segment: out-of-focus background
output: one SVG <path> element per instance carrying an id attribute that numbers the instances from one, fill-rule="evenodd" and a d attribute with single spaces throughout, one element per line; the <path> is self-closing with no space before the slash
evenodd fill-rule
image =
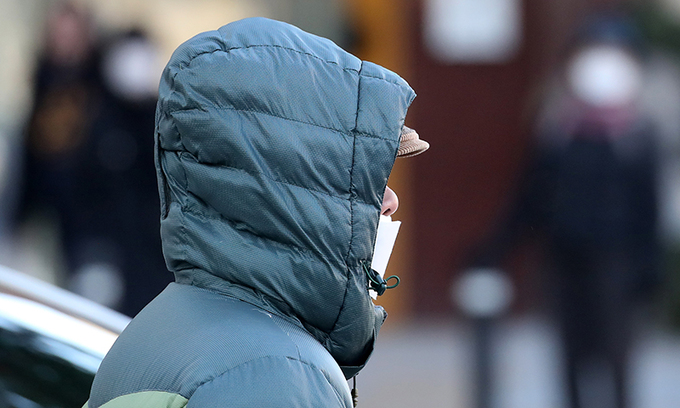
<path id="1" fill-rule="evenodd" d="M 356 55 L 396 71 L 418 92 L 406 122 L 433 146 L 422 156 L 397 162 L 389 183 L 399 196 L 402 227 L 387 273 L 400 275 L 403 284 L 379 299 L 390 314 L 371 362 L 358 378 L 361 406 L 411 407 L 418 405 L 442 407 L 660 408 L 680 406 L 680 0 L 73 0 L 0 0 L 0 264 L 72 291 L 132 317 L 171 280 L 160 253 L 157 194 L 152 156 L 155 94 L 160 73 L 174 48 L 195 34 L 251 15 L 280 19 L 332 40 Z"/>

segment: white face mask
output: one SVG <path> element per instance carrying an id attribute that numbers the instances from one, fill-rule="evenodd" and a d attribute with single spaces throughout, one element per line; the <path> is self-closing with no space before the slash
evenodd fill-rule
<path id="1" fill-rule="evenodd" d="M 132 101 L 141 101 L 156 96 L 159 80 L 162 70 L 162 65 L 159 65 L 159 56 L 155 47 L 150 43 L 142 39 L 128 39 L 114 45 L 110 51 L 106 54 L 103 67 L 105 79 L 113 91 L 119 96 Z"/>
<path id="2" fill-rule="evenodd" d="M 374 251 L 373 259 L 370 267 L 377 272 L 383 279 L 384 277 L 385 271 L 394 246 L 401 223 L 401 221 L 392 221 L 390 216 L 381 215 L 379 221 Z M 371 295 L 375 300 L 377 297 L 375 291 L 371 290 Z"/>
<path id="3" fill-rule="evenodd" d="M 585 102 L 596 107 L 614 107 L 623 105 L 632 101 L 640 91 L 643 73 L 639 63 L 627 52 L 612 46 L 603 45 L 593 46 L 585 49 L 575 56 L 568 67 L 567 75 L 569 83 L 576 96 Z"/>

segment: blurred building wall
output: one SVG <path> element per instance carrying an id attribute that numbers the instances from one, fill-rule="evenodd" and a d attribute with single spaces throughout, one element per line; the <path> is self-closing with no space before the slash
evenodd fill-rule
<path id="1" fill-rule="evenodd" d="M 0 0 L 0 39 L 0 58 L 3 62 L 0 66 L 0 132 L 5 133 L 16 127 L 23 118 L 29 102 L 28 90 L 32 76 L 32 60 L 33 56 L 30 51 L 37 47 L 41 30 L 35 27 L 35 21 L 39 19 L 44 15 L 39 1 L 33 0 Z"/>

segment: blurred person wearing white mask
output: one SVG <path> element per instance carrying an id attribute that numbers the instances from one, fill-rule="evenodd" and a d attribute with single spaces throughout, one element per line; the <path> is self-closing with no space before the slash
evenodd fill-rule
<path id="1" fill-rule="evenodd" d="M 658 213 L 657 180 L 657 140 L 655 127 L 640 107 L 646 80 L 646 47 L 636 28 L 624 17 L 616 15 L 592 16 L 579 29 L 569 47 L 556 74 L 539 103 L 533 129 L 534 142 L 525 177 L 512 212 L 497 239 L 479 259 L 496 266 L 518 234 L 527 234 L 536 239 L 545 255 L 544 269 L 550 295 L 546 297 L 554 309 L 560 329 L 565 353 L 566 387 L 571 408 L 623 408 L 628 406 L 628 366 L 633 327 L 632 316 L 638 302 L 650 300 L 660 283 L 660 251 L 657 233 Z"/>

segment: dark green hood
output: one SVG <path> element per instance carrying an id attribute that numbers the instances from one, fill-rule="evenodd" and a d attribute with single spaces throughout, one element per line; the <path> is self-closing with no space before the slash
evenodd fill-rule
<path id="1" fill-rule="evenodd" d="M 309 34 L 287 24 L 262 18 L 253 18 L 235 22 L 190 39 L 175 51 L 162 76 L 157 114 L 156 156 L 162 207 L 162 239 L 166 262 L 179 283 L 205 287 L 235 296 L 285 316 L 298 320 L 327 348 L 340 365 L 362 365 L 386 313 L 380 308 L 373 307 L 361 262 L 370 262 L 383 195 L 396 155 L 400 132 L 407 110 L 415 94 L 405 81 L 390 71 L 369 62 L 362 62 L 328 40 Z"/>

